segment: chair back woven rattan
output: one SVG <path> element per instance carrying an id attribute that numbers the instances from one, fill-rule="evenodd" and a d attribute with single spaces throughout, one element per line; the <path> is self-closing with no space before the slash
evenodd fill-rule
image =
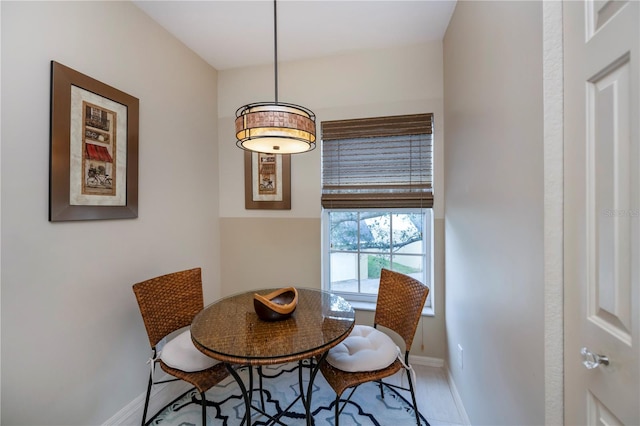
<path id="1" fill-rule="evenodd" d="M 411 347 L 429 289 L 427 286 L 412 277 L 382 268 L 379 289 L 374 320 L 374 324 L 386 327 L 394 331 L 404 340 L 407 352 Z"/>
<path id="2" fill-rule="evenodd" d="M 151 347 L 155 347 L 165 336 L 179 329 L 190 325 L 193 319 L 204 307 L 203 294 L 200 267 L 157 277 L 135 284 L 133 290 L 137 299 L 149 339 Z"/>
<path id="3" fill-rule="evenodd" d="M 335 425 L 339 426 L 339 415 L 342 410 L 339 406 L 340 400 L 347 402 L 359 384 L 372 381 L 380 382 L 380 394 L 383 399 L 382 385 L 403 389 L 410 392 L 412 399 L 417 425 L 420 426 L 420 421 L 413 381 L 409 369 L 407 369 L 408 389 L 386 383 L 381 380 L 395 374 L 408 364 L 409 353 L 421 315 L 422 310 L 429 292 L 429 288 L 417 280 L 407 275 L 382 268 L 376 310 L 374 318 L 374 327 L 383 326 L 397 333 L 405 343 L 404 364 L 400 359 L 396 359 L 392 364 L 385 368 L 373 371 L 348 372 L 337 369 L 325 361 L 320 366 L 320 370 L 326 380 L 336 393 L 335 410 Z M 341 396 L 348 388 L 353 388 L 351 393 L 346 399 L 342 400 Z"/>
<path id="4" fill-rule="evenodd" d="M 202 423 L 206 425 L 206 405 L 205 392 L 209 389 L 228 377 L 229 373 L 223 363 L 219 363 L 208 369 L 194 372 L 187 372 L 170 367 L 156 357 L 156 346 L 166 336 L 191 324 L 192 320 L 204 307 L 201 273 L 201 267 L 192 269 L 176 272 L 143 281 L 133 285 L 133 291 L 137 300 L 153 354 L 151 371 L 148 384 L 141 425 L 145 425 L 147 412 L 152 385 L 166 382 L 171 380 L 153 382 L 153 373 L 156 362 L 160 365 L 161 369 L 177 379 L 183 380 L 193 385 L 201 393 L 202 413 Z"/>

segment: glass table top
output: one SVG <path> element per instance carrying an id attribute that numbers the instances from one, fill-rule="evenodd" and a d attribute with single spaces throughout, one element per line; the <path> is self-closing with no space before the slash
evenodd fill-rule
<path id="1" fill-rule="evenodd" d="M 209 305 L 194 318 L 191 327 L 191 335 L 196 347 L 208 355 L 228 363 L 260 365 L 287 362 L 303 359 L 322 354 L 345 338 L 354 326 L 355 313 L 351 305 L 341 297 L 318 289 L 298 288 L 298 305 L 290 318 L 278 321 L 265 321 L 259 318 L 255 312 L 253 302 L 254 293 L 265 295 L 277 289 L 274 288 L 256 290 L 223 298 Z"/>

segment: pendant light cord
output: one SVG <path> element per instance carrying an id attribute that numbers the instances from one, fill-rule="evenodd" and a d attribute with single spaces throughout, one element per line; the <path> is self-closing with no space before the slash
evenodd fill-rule
<path id="1" fill-rule="evenodd" d="M 274 0 L 274 65 L 275 87 L 275 103 L 278 104 L 278 70 L 277 47 L 277 13 L 276 0 Z"/>

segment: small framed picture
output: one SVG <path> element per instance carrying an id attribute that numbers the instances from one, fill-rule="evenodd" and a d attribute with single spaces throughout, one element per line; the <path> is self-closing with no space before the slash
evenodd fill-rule
<path id="1" fill-rule="evenodd" d="M 291 210 L 291 178 L 290 154 L 270 154 L 245 151 L 244 163 L 245 171 L 245 209 L 260 209 Z"/>

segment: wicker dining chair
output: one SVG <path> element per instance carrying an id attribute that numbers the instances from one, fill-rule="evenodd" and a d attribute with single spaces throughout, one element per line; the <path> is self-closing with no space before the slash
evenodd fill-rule
<path id="1" fill-rule="evenodd" d="M 417 424 L 420 425 L 420 419 L 411 372 L 409 365 L 409 353 L 425 301 L 429 292 L 429 288 L 417 280 L 406 275 L 383 268 L 381 272 L 378 295 L 374 320 L 374 328 L 381 326 L 394 331 L 402 338 L 405 344 L 404 362 L 400 358 L 400 350 L 395 348 L 397 356 L 391 364 L 384 368 L 371 371 L 343 371 L 333 366 L 325 359 L 320 366 L 320 370 L 326 380 L 336 393 L 335 406 L 335 425 L 338 426 L 338 417 L 359 385 L 368 382 L 374 381 L 379 383 L 382 398 L 384 398 L 382 385 L 404 390 L 410 392 Z M 408 388 L 381 381 L 399 371 L 405 367 L 408 380 Z M 349 388 L 353 388 L 347 399 L 341 399 L 343 392 Z M 341 401 L 344 402 L 341 409 L 339 406 Z"/>
<path id="2" fill-rule="evenodd" d="M 206 403 L 205 392 L 230 375 L 223 363 L 218 363 L 205 369 L 197 371 L 186 371 L 167 365 L 168 360 L 163 360 L 161 351 L 157 351 L 158 343 L 167 336 L 181 329 L 190 325 L 193 319 L 204 307 L 201 274 L 201 268 L 194 268 L 153 278 L 133 285 L 133 291 L 137 300 L 152 350 L 151 367 L 141 425 L 145 425 L 151 390 L 153 385 L 177 380 L 183 380 L 191 384 L 200 392 L 202 408 L 202 425 L 206 425 Z M 172 354 L 182 351 L 189 360 L 198 359 L 202 363 L 209 365 L 215 362 L 199 352 L 191 342 L 189 333 L 182 342 L 186 347 L 179 345 L 172 350 Z M 164 371 L 175 378 L 155 382 L 153 377 L 157 362 Z M 194 368 L 184 368 L 189 370 Z"/>

